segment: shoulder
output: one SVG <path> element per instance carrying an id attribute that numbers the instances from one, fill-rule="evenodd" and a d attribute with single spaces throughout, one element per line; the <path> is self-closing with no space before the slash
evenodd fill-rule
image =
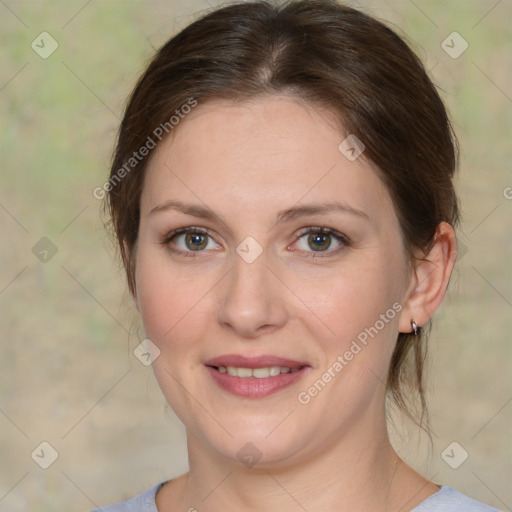
<path id="1" fill-rule="evenodd" d="M 102 507 L 91 511 L 92 512 L 158 512 L 156 507 L 155 496 L 160 487 L 164 485 L 165 481 L 140 494 L 126 501 Z"/>
<path id="2" fill-rule="evenodd" d="M 442 486 L 440 490 L 415 507 L 411 512 L 500 512 L 495 509 L 487 505 L 481 503 L 461 493 L 455 489 L 447 486 Z"/>

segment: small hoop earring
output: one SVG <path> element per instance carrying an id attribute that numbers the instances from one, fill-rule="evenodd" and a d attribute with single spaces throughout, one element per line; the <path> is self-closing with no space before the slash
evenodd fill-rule
<path id="1" fill-rule="evenodd" d="M 418 333 L 420 329 L 420 328 L 414 320 L 411 320 L 411 326 L 413 330 L 414 335 L 416 336 Z"/>

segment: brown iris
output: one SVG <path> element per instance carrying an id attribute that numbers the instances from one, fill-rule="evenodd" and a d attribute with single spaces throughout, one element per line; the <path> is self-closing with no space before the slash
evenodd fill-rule
<path id="1" fill-rule="evenodd" d="M 204 249 L 207 245 L 208 241 L 207 240 L 207 235 L 199 233 L 187 233 L 185 239 L 185 243 L 188 249 L 192 251 L 196 251 Z"/>
<path id="2" fill-rule="evenodd" d="M 312 250 L 317 251 L 323 251 L 329 248 L 331 244 L 331 238 L 329 234 L 313 233 L 308 236 L 308 244 Z"/>

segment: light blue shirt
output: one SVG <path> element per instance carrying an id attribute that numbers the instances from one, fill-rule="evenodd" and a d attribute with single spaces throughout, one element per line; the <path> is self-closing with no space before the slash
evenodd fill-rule
<path id="1" fill-rule="evenodd" d="M 479 502 L 471 498 L 448 486 L 442 486 L 438 492 L 430 496 L 410 512 L 500 512 L 495 509 Z M 158 512 L 155 501 L 155 497 L 158 490 L 164 483 L 155 486 L 142 494 L 123 502 L 96 509 L 90 512 Z"/>

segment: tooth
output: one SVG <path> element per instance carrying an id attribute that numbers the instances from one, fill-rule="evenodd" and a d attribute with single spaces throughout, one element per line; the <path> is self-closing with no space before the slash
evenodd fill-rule
<path id="1" fill-rule="evenodd" d="M 218 366 L 217 368 L 220 373 L 224 373 L 241 378 L 265 378 L 279 375 L 282 373 L 294 373 L 298 371 L 298 368 L 291 369 L 288 367 L 277 367 L 279 366 L 256 368 L 253 369 L 241 367 L 225 366 Z"/>
<path id="2" fill-rule="evenodd" d="M 270 376 L 270 369 L 268 368 L 256 368 L 252 370 L 252 373 L 253 377 L 258 378 L 265 378 Z"/>
<path id="3" fill-rule="evenodd" d="M 252 377 L 253 371 L 252 373 L 252 369 L 248 368 L 236 368 L 237 376 L 243 378 L 247 378 Z"/>
<path id="4" fill-rule="evenodd" d="M 276 376 L 280 374 L 280 367 L 273 366 L 275 367 L 270 367 L 270 376 Z"/>

